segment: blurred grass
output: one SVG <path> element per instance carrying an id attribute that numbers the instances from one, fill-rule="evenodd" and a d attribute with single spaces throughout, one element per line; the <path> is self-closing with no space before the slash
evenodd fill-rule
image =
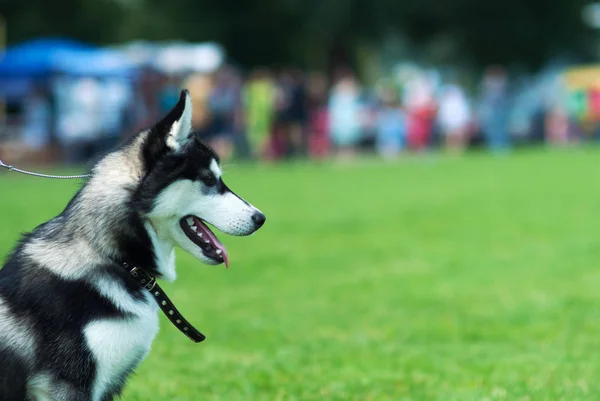
<path id="1" fill-rule="evenodd" d="M 183 252 L 178 253 L 178 281 L 164 286 L 183 314 L 208 336 L 206 343 L 194 345 L 161 318 L 161 330 L 151 354 L 128 384 L 123 400 L 445 400 L 597 400 L 600 389 L 600 153 L 598 148 L 524 152 L 503 158 L 477 154 L 462 158 L 439 157 L 411 158 L 390 164 L 366 159 L 351 165 L 301 163 L 275 166 L 225 166 L 227 184 L 267 214 L 267 224 L 255 236 L 240 238 L 219 235 L 228 248 L 232 269 L 204 267 Z M 28 230 L 59 212 L 78 186 L 74 181 L 55 181 L 5 174 L 0 177 L 0 249 L 8 251 L 22 230 Z"/>

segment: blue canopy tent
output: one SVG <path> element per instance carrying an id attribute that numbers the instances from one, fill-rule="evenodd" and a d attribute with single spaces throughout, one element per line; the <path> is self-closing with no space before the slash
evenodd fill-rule
<path id="1" fill-rule="evenodd" d="M 26 42 L 7 48 L 4 52 L 0 53 L 0 96 L 7 98 L 17 98 L 29 92 L 36 81 L 47 76 L 52 69 L 53 62 L 55 54 L 60 51 L 79 49 L 85 49 L 90 47 L 82 43 L 66 39 L 50 38 L 38 39 Z"/>
<path id="2" fill-rule="evenodd" d="M 0 53 L 0 97 L 7 103 L 10 116 L 6 121 L 14 126 L 12 131 L 19 134 L 15 136 L 32 147 L 39 148 L 63 138 L 89 135 L 99 141 L 107 132 L 118 132 L 119 121 L 117 117 L 128 101 L 127 95 L 131 91 L 138 66 L 121 50 L 94 47 L 77 41 L 62 39 L 47 38 L 34 40 L 10 47 L 4 53 Z M 83 117 L 84 123 L 73 124 L 74 119 L 84 116 L 97 117 L 102 113 L 102 123 L 90 123 Z M 86 107 L 80 100 L 82 96 L 94 97 L 95 107 Z M 110 104 L 99 99 L 110 99 Z M 89 80 L 85 78 L 100 78 L 101 80 Z"/>
<path id="3" fill-rule="evenodd" d="M 29 92 L 34 84 L 48 78 L 53 74 L 58 73 L 75 76 L 133 78 L 137 67 L 117 50 L 97 48 L 75 40 L 52 38 L 45 38 L 30 41 L 10 47 L 0 55 L 0 96 L 7 98 L 17 98 Z"/>
<path id="4" fill-rule="evenodd" d="M 50 73 L 53 69 L 57 55 L 72 51 L 92 50 L 92 47 L 83 43 L 66 39 L 59 39 L 49 38 L 47 39 L 37 39 L 7 48 L 5 52 L 0 56 L 0 78 L 29 78 L 42 77 Z"/>

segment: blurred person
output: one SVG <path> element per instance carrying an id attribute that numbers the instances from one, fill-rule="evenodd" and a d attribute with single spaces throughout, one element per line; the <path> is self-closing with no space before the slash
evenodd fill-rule
<path id="1" fill-rule="evenodd" d="M 212 78 L 206 74 L 202 73 L 192 73 L 184 79 L 182 87 L 187 89 L 189 91 L 192 102 L 192 129 L 200 131 L 206 128 L 209 123 L 208 99 L 211 94 L 213 85 Z"/>
<path id="2" fill-rule="evenodd" d="M 471 112 L 469 103 L 464 92 L 461 87 L 455 84 L 450 84 L 443 90 L 439 99 L 438 122 L 444 138 L 444 142 L 446 150 L 454 152 L 462 152 L 466 146 L 469 125 L 471 121 Z"/>
<path id="3" fill-rule="evenodd" d="M 569 139 L 569 121 L 568 116 L 565 110 L 559 106 L 555 106 L 546 112 L 544 124 L 545 140 L 548 144 L 555 145 L 563 145 L 568 143 Z"/>
<path id="4" fill-rule="evenodd" d="M 327 102 L 327 79 L 325 75 L 321 73 L 314 73 L 309 76 L 307 87 L 309 109 L 308 128 L 308 150 L 310 157 L 321 160 L 328 156 L 330 151 L 330 141 L 328 127 L 329 128 Z"/>
<path id="5" fill-rule="evenodd" d="M 216 73 L 214 84 L 207 100 L 207 108 L 209 115 L 209 124 L 202 138 L 225 160 L 229 159 L 232 155 L 233 151 L 233 136 L 236 131 L 237 114 L 241 100 L 241 91 L 239 81 L 236 77 L 234 70 L 228 67 L 224 67 Z"/>
<path id="6" fill-rule="evenodd" d="M 132 81 L 131 92 L 131 100 L 127 107 L 126 111 L 131 127 L 122 132 L 122 139 L 125 140 L 132 136 L 134 132 L 138 132 L 151 126 L 152 122 L 159 118 L 159 112 L 158 99 L 156 95 L 159 91 L 160 79 L 159 73 L 153 69 L 148 67 L 144 67 L 139 70 L 138 78 Z"/>
<path id="7" fill-rule="evenodd" d="M 281 106 L 280 114 L 279 118 L 283 132 L 285 144 L 285 156 L 290 157 L 304 155 L 306 152 L 306 126 L 308 118 L 308 107 L 304 76 L 301 70 L 295 69 L 283 71 L 280 84 Z"/>
<path id="8" fill-rule="evenodd" d="M 275 114 L 269 142 L 269 158 L 274 159 L 280 159 L 288 156 L 290 144 L 289 138 L 290 116 L 290 109 L 292 101 L 293 87 L 294 85 L 293 78 L 289 70 L 284 69 L 279 74 L 278 78 L 275 82 L 276 95 L 275 102 Z"/>
<path id="9" fill-rule="evenodd" d="M 479 122 L 488 147 L 495 152 L 503 152 L 509 149 L 510 145 L 509 130 L 508 132 L 509 109 L 508 79 L 505 70 L 500 66 L 491 66 L 485 71 L 482 83 L 481 94 L 479 101 Z"/>
<path id="10" fill-rule="evenodd" d="M 343 158 L 350 158 L 354 156 L 356 152 L 356 146 L 361 138 L 362 130 L 362 107 L 360 99 L 360 92 L 358 82 L 352 73 L 344 73 L 333 86 L 330 93 L 328 109 L 329 117 L 329 127 L 331 138 L 335 148 L 338 157 Z"/>
<path id="11" fill-rule="evenodd" d="M 247 136 L 250 144 L 250 152 L 257 158 L 261 158 L 265 156 L 268 150 L 269 141 L 273 124 L 276 98 L 276 89 L 272 81 L 271 76 L 269 71 L 265 69 L 259 69 L 252 72 L 248 80 L 242 90 L 242 98 Z"/>
<path id="12" fill-rule="evenodd" d="M 166 114 L 172 108 L 174 104 L 176 104 L 179 97 L 180 85 L 179 86 L 180 78 L 174 75 L 170 75 L 165 77 L 164 76 L 164 80 L 157 94 L 159 109 L 159 113 L 162 115 Z"/>
<path id="13" fill-rule="evenodd" d="M 104 153 L 109 151 L 118 143 L 120 138 L 123 133 L 133 122 L 128 120 L 127 112 L 133 101 L 133 94 L 131 84 L 124 79 L 116 78 L 105 78 L 99 83 L 101 94 L 99 101 L 100 125 L 100 131 L 99 136 L 95 141 L 94 153 Z"/>
<path id="14" fill-rule="evenodd" d="M 44 88 L 41 84 L 36 84 L 24 104 L 23 135 L 23 141 L 27 148 L 34 151 L 38 151 L 43 149 L 50 144 L 52 118 L 50 101 Z"/>
<path id="15" fill-rule="evenodd" d="M 405 90 L 405 104 L 407 112 L 407 134 L 408 144 L 411 149 L 415 151 L 425 151 L 430 144 L 436 112 L 436 102 L 431 84 L 423 74 L 418 74 L 406 83 Z"/>
<path id="16" fill-rule="evenodd" d="M 389 159 L 397 157 L 405 147 L 406 143 L 406 115 L 399 102 L 398 94 L 392 88 L 385 88 L 381 90 L 380 99 L 381 104 L 376 114 L 376 150 L 384 158 Z"/>
<path id="17" fill-rule="evenodd" d="M 540 116 L 538 113 L 545 113 L 538 86 L 534 79 L 529 76 L 520 76 L 514 86 L 509 115 L 509 132 L 512 138 L 513 144 L 531 144 L 543 141 L 543 124 L 538 126 Z"/>
<path id="18" fill-rule="evenodd" d="M 567 101 L 568 97 L 565 84 L 560 76 L 555 76 L 549 83 L 544 86 L 541 94 L 542 106 L 545 109 L 543 125 L 544 139 L 546 143 L 553 145 L 563 145 L 568 143 L 570 131 L 570 123 L 567 108 L 568 108 Z M 592 90 L 589 95 L 589 113 L 592 115 L 600 116 L 600 91 Z"/>
<path id="19" fill-rule="evenodd" d="M 50 84 L 49 82 L 51 97 L 52 101 L 51 101 L 53 113 L 52 129 L 52 133 L 55 141 L 60 145 L 63 144 L 61 140 L 65 126 L 65 120 L 67 116 L 70 102 L 69 94 L 70 94 L 71 81 L 61 73 L 54 73 L 50 78 Z"/>
<path id="20" fill-rule="evenodd" d="M 94 154 L 94 141 L 99 137 L 101 130 L 100 111 L 101 89 L 97 80 L 92 78 L 74 79 L 66 77 L 60 77 L 55 80 L 54 87 L 58 94 L 57 111 L 58 115 L 57 122 L 58 126 L 57 133 L 57 139 L 63 149 L 64 154 L 68 163 L 82 163 L 90 159 Z"/>

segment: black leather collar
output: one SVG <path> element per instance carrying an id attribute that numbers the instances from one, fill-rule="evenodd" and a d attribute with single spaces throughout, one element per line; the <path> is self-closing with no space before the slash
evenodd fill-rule
<path id="1" fill-rule="evenodd" d="M 165 293 L 156 282 L 155 278 L 142 269 L 131 265 L 128 263 L 122 263 L 122 265 L 129 273 L 132 278 L 142 287 L 146 289 L 150 292 L 160 308 L 173 325 L 178 329 L 192 341 L 196 343 L 204 341 L 206 337 L 189 323 L 179 312 Z"/>

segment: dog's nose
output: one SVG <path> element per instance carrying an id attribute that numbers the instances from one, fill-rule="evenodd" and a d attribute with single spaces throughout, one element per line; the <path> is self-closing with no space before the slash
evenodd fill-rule
<path id="1" fill-rule="evenodd" d="M 260 228 L 264 223 L 266 219 L 266 217 L 263 213 L 259 212 L 257 212 L 252 215 L 252 219 L 258 228 Z"/>

